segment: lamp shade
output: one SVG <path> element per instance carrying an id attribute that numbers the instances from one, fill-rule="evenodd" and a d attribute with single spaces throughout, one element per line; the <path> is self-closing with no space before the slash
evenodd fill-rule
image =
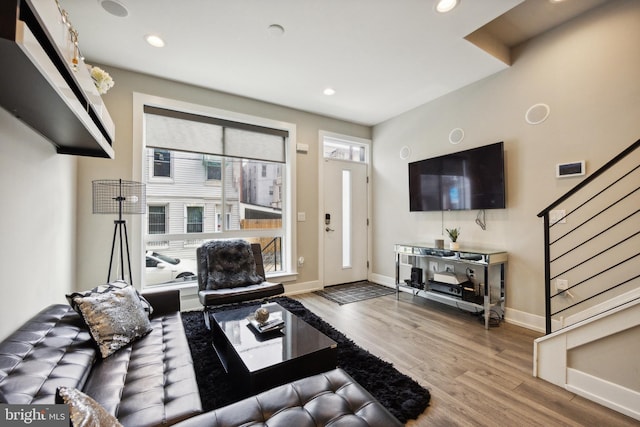
<path id="1" fill-rule="evenodd" d="M 146 210 L 146 191 L 145 184 L 140 182 L 121 180 L 92 180 L 93 210 L 93 214 L 145 214 Z"/>

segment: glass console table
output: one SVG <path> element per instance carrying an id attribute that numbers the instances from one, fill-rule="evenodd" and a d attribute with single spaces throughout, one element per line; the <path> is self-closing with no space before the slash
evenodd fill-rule
<path id="1" fill-rule="evenodd" d="M 482 313 L 484 317 L 485 328 L 489 328 L 491 316 L 502 320 L 504 316 L 505 290 L 505 267 L 507 260 L 507 252 L 498 250 L 466 249 L 452 250 L 437 248 L 433 245 L 420 243 L 411 243 L 407 244 L 395 244 L 394 252 L 396 257 L 395 272 L 396 298 L 401 290 L 411 292 L 415 295 L 463 309 L 471 312 Z"/>

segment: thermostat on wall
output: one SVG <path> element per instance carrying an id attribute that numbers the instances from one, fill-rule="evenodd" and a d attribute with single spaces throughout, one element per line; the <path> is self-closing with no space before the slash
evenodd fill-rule
<path id="1" fill-rule="evenodd" d="M 563 163 L 557 164 L 556 171 L 556 178 L 573 177 L 578 176 L 585 175 L 585 160 L 567 163 Z"/>

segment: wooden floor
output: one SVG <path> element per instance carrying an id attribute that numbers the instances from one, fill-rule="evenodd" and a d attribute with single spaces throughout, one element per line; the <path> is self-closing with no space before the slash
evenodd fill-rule
<path id="1" fill-rule="evenodd" d="M 381 358 L 392 363 L 397 369 L 413 378 L 431 392 L 431 404 L 417 420 L 408 422 L 409 426 L 640 426 L 639 422 L 532 376 L 533 341 L 541 334 L 527 329 L 504 323 L 489 330 L 474 316 L 451 307 L 402 293 L 397 301 L 395 294 L 341 306 L 315 294 L 304 294 L 292 296 L 362 347 Z"/>

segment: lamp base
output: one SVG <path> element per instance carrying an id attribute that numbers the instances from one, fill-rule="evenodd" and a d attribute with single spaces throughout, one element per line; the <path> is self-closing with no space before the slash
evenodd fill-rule
<path id="1" fill-rule="evenodd" d="M 125 267 L 124 260 L 124 249 L 126 249 L 127 263 L 129 278 L 129 284 L 133 286 L 130 256 L 126 220 L 119 219 L 114 221 L 114 229 L 110 260 L 107 281 L 109 284 L 111 280 L 111 273 L 113 265 L 116 242 L 119 238 L 119 249 L 120 273 L 120 279 L 125 281 L 125 275 L 124 271 Z M 123 238 L 123 233 L 124 235 L 124 241 Z"/>

